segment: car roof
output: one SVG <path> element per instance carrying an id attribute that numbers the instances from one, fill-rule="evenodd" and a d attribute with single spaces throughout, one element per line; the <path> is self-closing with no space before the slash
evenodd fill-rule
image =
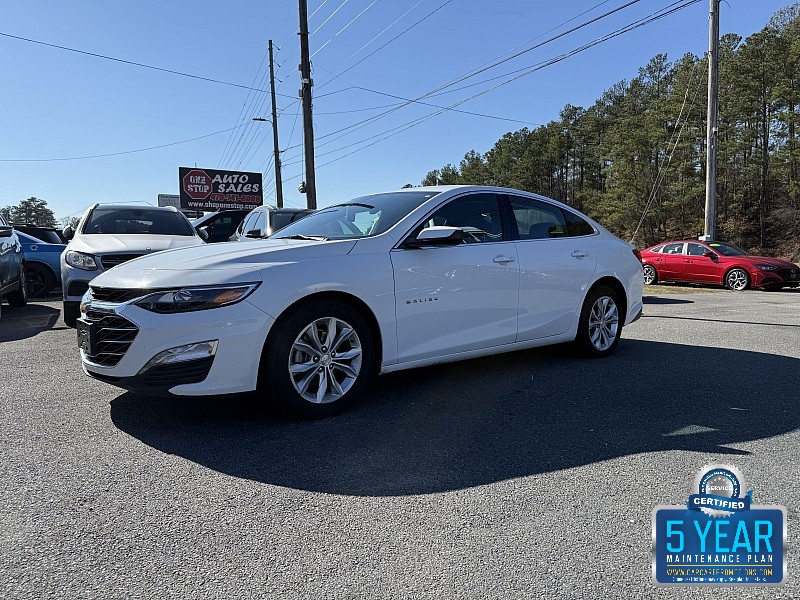
<path id="1" fill-rule="evenodd" d="M 176 207 L 170 206 L 157 206 L 137 204 L 119 204 L 109 203 L 105 204 L 101 203 L 97 203 L 91 207 L 92 209 L 99 208 L 107 209 L 111 208 L 123 210 L 152 210 L 176 212 L 181 213 Z"/>

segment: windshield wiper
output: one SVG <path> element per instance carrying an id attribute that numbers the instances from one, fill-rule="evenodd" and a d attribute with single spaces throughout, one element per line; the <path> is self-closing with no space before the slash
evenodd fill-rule
<path id="1" fill-rule="evenodd" d="M 293 235 L 280 237 L 276 237 L 273 239 L 292 239 L 301 240 L 322 241 L 328 241 L 329 238 L 322 236 L 310 236 L 299 234 Z"/>

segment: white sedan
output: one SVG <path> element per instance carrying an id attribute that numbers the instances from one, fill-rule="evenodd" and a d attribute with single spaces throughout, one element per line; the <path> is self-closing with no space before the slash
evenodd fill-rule
<path id="1" fill-rule="evenodd" d="M 127 262 L 93 279 L 81 305 L 77 335 L 83 367 L 88 375 L 123 388 L 150 395 L 207 396 L 255 391 L 303 417 L 324 417 L 343 409 L 361 393 L 374 374 L 571 341 L 586 355 L 599 357 L 611 354 L 619 343 L 622 328 L 642 315 L 643 270 L 635 249 L 571 207 L 531 193 L 496 187 L 443 186 L 412 188 L 367 196 L 320 210 L 286 227 L 276 237 L 247 244 L 218 244 L 166 251 Z"/>

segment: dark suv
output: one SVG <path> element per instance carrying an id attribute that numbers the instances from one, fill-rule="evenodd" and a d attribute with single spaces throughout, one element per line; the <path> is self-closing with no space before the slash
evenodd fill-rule
<path id="1" fill-rule="evenodd" d="M 21 245 L 17 235 L 13 228 L 1 214 L 0 217 L 0 315 L 2 310 L 2 301 L 5 297 L 11 307 L 21 307 L 27 303 L 27 295 L 26 274 L 23 254 Z"/>
<path id="2" fill-rule="evenodd" d="M 54 244 L 66 244 L 67 240 L 64 238 L 61 230 L 54 227 L 47 227 L 24 223 L 26 224 L 11 223 L 15 230 L 26 234 L 47 243 Z"/>
<path id="3" fill-rule="evenodd" d="M 251 239 L 262 239 L 270 236 L 280 229 L 312 212 L 312 209 L 290 208 L 278 208 L 274 206 L 265 205 L 253 209 L 244 219 L 230 239 L 239 241 Z"/>

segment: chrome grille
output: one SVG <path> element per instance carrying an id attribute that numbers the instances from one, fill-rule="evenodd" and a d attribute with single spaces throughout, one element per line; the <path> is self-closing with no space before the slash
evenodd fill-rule
<path id="1" fill-rule="evenodd" d="M 140 253 L 138 254 L 112 254 L 104 255 L 100 257 L 103 268 L 107 270 L 129 260 L 143 256 L 145 255 Z"/>
<path id="2" fill-rule="evenodd" d="M 86 358 L 94 364 L 102 366 L 115 366 L 126 353 L 139 331 L 137 326 L 119 315 L 90 307 L 86 311 L 85 320 L 92 322 L 97 327 L 96 340 L 96 352 L 92 355 L 87 354 Z"/>

